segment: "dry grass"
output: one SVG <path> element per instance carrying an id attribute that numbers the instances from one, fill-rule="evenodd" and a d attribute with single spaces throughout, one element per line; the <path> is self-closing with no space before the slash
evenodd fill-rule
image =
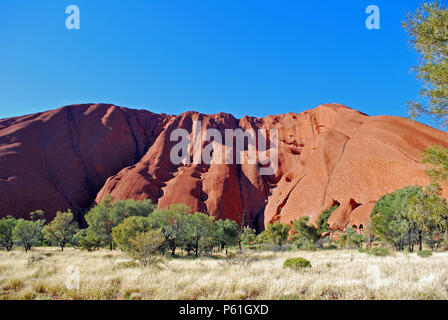
<path id="1" fill-rule="evenodd" d="M 183 258 L 169 260 L 158 268 L 142 268 L 118 250 L 111 252 L 106 250 L 88 252 L 71 249 L 60 252 L 53 248 L 37 248 L 28 254 L 18 249 L 11 252 L 0 251 L 0 299 L 265 299 L 448 299 L 448 253 L 436 253 L 427 258 L 420 258 L 415 254 L 397 253 L 393 256 L 377 257 L 349 250 L 340 251 L 294 252 L 250 252 L 252 259 L 232 263 L 223 258 L 203 257 L 195 260 Z M 285 259 L 299 256 L 311 260 L 312 268 L 300 271 L 290 270 L 282 266 Z M 80 289 L 67 289 L 66 283 L 69 265 L 80 269 Z"/>

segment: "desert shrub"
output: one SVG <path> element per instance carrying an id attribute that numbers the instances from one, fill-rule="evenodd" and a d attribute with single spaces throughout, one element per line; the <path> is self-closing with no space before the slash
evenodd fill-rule
<path id="1" fill-rule="evenodd" d="M 296 243 L 299 248 L 305 244 L 309 246 L 309 242 L 314 243 L 321 238 L 321 232 L 313 225 L 309 223 L 309 217 L 303 217 L 299 219 L 294 220 L 292 229 L 293 229 L 294 234 L 291 239 Z"/>
<path id="2" fill-rule="evenodd" d="M 417 254 L 419 257 L 424 258 L 432 256 L 432 252 L 431 251 L 423 250 L 424 251 L 419 251 Z"/>
<path id="3" fill-rule="evenodd" d="M 249 226 L 245 226 L 241 235 L 241 244 L 247 246 L 249 246 L 255 243 L 257 237 L 256 235 L 256 231 L 250 227 Z"/>
<path id="4" fill-rule="evenodd" d="M 279 222 L 269 223 L 265 230 L 257 236 L 257 243 L 271 243 L 277 246 L 282 246 L 287 240 L 289 235 L 290 227 L 288 224 L 284 224 Z"/>
<path id="5" fill-rule="evenodd" d="M 305 268 L 309 268 L 312 266 L 311 265 L 310 261 L 306 260 L 307 259 L 300 257 L 296 257 L 298 258 L 290 258 L 284 261 L 283 266 L 288 268 L 297 270 Z"/>
<path id="6" fill-rule="evenodd" d="M 317 248 L 316 244 L 312 241 L 306 241 L 302 243 L 297 243 L 297 248 L 301 250 L 308 251 L 316 251 L 317 249 Z"/>
<path id="7" fill-rule="evenodd" d="M 159 230 L 151 230 L 145 233 L 140 233 L 135 236 L 130 242 L 131 246 L 128 252 L 133 258 L 139 261 L 146 267 L 156 265 L 163 261 L 163 257 L 159 254 L 161 248 L 165 242 L 165 238 Z"/>
<path id="8" fill-rule="evenodd" d="M 44 255 L 40 254 L 33 254 L 28 257 L 26 266 L 27 268 L 31 266 L 35 263 L 44 259 L 45 257 Z"/>
<path id="9" fill-rule="evenodd" d="M 339 206 L 340 205 L 334 205 L 322 212 L 322 213 L 318 218 L 316 222 L 317 225 L 319 230 L 321 233 L 329 231 L 328 226 L 329 228 L 328 221 L 328 220 L 331 215 Z"/>
<path id="10" fill-rule="evenodd" d="M 376 247 L 369 250 L 368 251 L 369 254 L 377 256 L 388 256 L 390 253 L 388 248 L 384 247 Z"/>
<path id="11" fill-rule="evenodd" d="M 320 248 L 327 250 L 333 250 L 337 249 L 337 244 L 329 237 L 324 237 L 326 238 L 322 238 L 316 242 L 316 246 L 317 246 Z"/>
<path id="12" fill-rule="evenodd" d="M 253 263 L 253 262 L 257 261 L 257 258 L 250 254 L 244 253 L 246 252 L 242 252 L 240 253 L 236 253 L 228 254 L 226 257 L 226 263 L 229 268 L 233 265 L 238 265 L 241 267 L 246 267 Z"/>

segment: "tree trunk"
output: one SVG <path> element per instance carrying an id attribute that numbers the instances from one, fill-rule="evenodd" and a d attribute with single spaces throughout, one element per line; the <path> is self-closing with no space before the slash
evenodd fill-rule
<path id="1" fill-rule="evenodd" d="M 419 231 L 419 238 L 418 236 L 419 240 L 418 240 L 419 242 L 419 251 L 422 251 L 422 231 Z"/>

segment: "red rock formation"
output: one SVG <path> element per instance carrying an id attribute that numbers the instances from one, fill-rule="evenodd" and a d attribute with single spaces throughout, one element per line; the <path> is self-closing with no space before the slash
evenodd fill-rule
<path id="1" fill-rule="evenodd" d="M 161 115 L 103 104 L 68 106 L 52 111 L 21 117 L 0 120 L 0 215 L 26 216 L 31 210 L 42 209 L 51 217 L 58 210 L 72 209 L 78 212 L 110 194 L 116 199 L 130 198 L 139 199 L 150 198 L 162 207 L 177 203 L 186 203 L 194 210 L 204 211 L 219 218 L 238 219 L 244 209 L 248 223 L 255 225 L 278 221 L 289 223 L 302 216 L 310 216 L 314 221 L 323 210 L 336 203 L 341 205 L 332 215 L 329 221 L 333 228 L 340 229 L 348 225 L 359 226 L 366 223 L 373 205 L 383 194 L 408 185 L 425 185 L 429 182 L 424 172 L 426 166 L 421 163 L 421 152 L 430 145 L 439 144 L 448 145 L 448 134 L 422 124 L 404 118 L 385 116 L 371 117 L 338 104 L 327 104 L 299 114 L 290 113 L 262 118 L 245 117 L 239 120 L 228 114 L 205 115 L 189 111 L 178 116 Z M 172 130 L 182 128 L 192 132 L 193 121 L 201 121 L 201 129 L 214 128 L 224 134 L 224 129 L 277 129 L 279 134 L 279 167 L 274 176 L 261 176 L 257 164 L 202 164 L 174 165 L 170 159 L 170 151 L 177 142 L 169 141 Z"/>

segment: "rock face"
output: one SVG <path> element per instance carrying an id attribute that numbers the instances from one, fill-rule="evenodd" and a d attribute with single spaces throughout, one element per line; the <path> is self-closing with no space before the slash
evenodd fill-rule
<path id="1" fill-rule="evenodd" d="M 195 211 L 206 212 L 218 218 L 229 218 L 239 221 L 244 210 L 247 223 L 262 229 L 265 224 L 276 221 L 288 223 L 302 216 L 310 216 L 313 222 L 323 210 L 334 204 L 340 205 L 328 221 L 333 229 L 341 229 L 348 225 L 360 227 L 367 222 L 375 202 L 384 194 L 409 185 L 426 185 L 429 181 L 425 174 L 426 166 L 421 163 L 421 151 L 433 144 L 448 145 L 448 134 L 420 123 L 399 117 L 383 116 L 371 117 L 339 104 L 326 104 L 298 114 L 292 113 L 262 118 L 245 117 L 239 120 L 228 114 L 205 115 L 194 112 L 188 112 L 175 116 L 128 109 L 104 104 L 66 106 L 56 110 L 25 116 L 0 120 L 0 215 L 27 216 L 32 210 L 43 209 L 50 220 L 57 210 L 71 209 L 79 214 L 109 194 L 115 198 L 151 199 L 163 208 L 175 203 L 186 203 Z M 260 175 L 260 164 L 238 164 L 172 164 L 170 152 L 177 141 L 171 141 L 171 133 L 180 127 L 191 133 L 194 121 L 200 121 L 202 133 L 207 129 L 216 129 L 224 136 L 225 129 L 276 129 L 278 133 L 278 169 L 274 175 Z M 247 158 L 247 150 L 242 154 Z"/>

